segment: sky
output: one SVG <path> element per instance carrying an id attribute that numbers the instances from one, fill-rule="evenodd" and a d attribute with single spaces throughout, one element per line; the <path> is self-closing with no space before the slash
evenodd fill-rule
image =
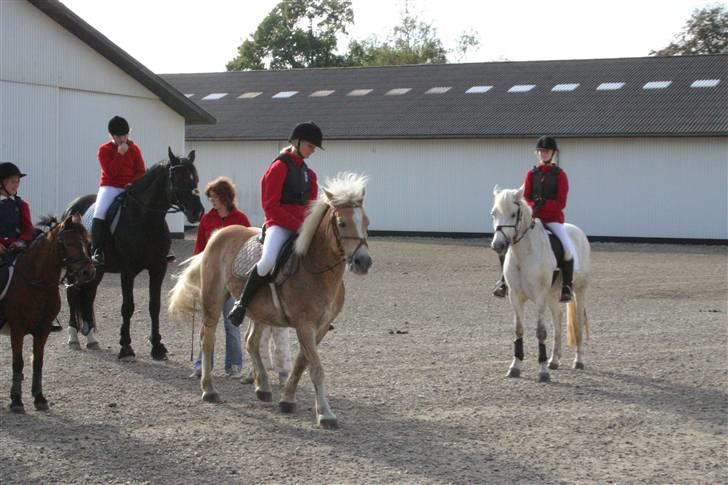
<path id="1" fill-rule="evenodd" d="M 479 48 L 460 60 L 453 54 L 448 57 L 452 62 L 472 62 L 633 57 L 647 56 L 651 50 L 663 48 L 676 38 L 695 9 L 718 5 L 728 5 L 726 1 L 702 0 L 429 0 L 352 0 L 355 24 L 349 29 L 349 36 L 339 42 L 340 49 L 345 49 L 350 39 L 360 40 L 375 35 L 384 40 L 398 22 L 405 7 L 419 19 L 433 25 L 446 48 L 454 49 L 462 32 L 475 33 L 480 42 Z M 213 72 L 224 71 L 226 63 L 236 56 L 238 46 L 254 32 L 259 24 L 280 0 L 61 0 L 66 6 L 155 73 Z"/>

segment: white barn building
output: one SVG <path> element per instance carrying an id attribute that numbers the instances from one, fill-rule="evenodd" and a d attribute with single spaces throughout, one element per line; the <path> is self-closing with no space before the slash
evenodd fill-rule
<path id="1" fill-rule="evenodd" d="M 185 149 L 185 125 L 195 123 L 214 123 L 213 117 L 126 53 L 56 0 L 0 0 L 0 161 L 12 161 L 28 174 L 21 185 L 20 195 L 30 202 L 34 219 L 45 213 L 60 214 L 70 201 L 80 195 L 97 191 L 100 174 L 97 153 L 98 146 L 108 140 L 107 121 L 117 113 L 129 120 L 132 130 L 131 136 L 142 150 L 147 166 L 167 158 L 168 145 L 178 154 Z M 183 232 L 183 216 L 175 215 L 167 218 L 172 232 Z"/>
<path id="2" fill-rule="evenodd" d="M 593 239 L 692 240 L 728 243 L 728 55 L 705 56 L 486 63 L 163 75 L 169 82 L 217 118 L 217 125 L 187 127 L 187 145 L 206 161 L 201 173 L 202 183 L 218 175 L 232 176 L 238 187 L 239 204 L 256 225 L 262 222 L 258 181 L 297 121 L 314 120 L 323 128 L 325 151 L 318 151 L 310 161 L 321 179 L 346 169 L 370 175 L 367 203 L 372 232 L 456 235 L 492 233 L 489 215 L 493 186 L 517 187 L 534 162 L 535 139 L 544 134 L 555 136 L 561 149 L 560 162 L 571 180 L 566 219 L 581 226 Z"/>

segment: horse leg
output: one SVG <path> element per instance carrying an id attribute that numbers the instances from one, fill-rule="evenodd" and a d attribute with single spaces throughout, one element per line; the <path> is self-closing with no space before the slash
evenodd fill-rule
<path id="1" fill-rule="evenodd" d="M 284 413 L 291 413 L 295 412 L 296 406 L 296 393 L 298 384 L 303 373 L 308 366 L 308 362 L 302 349 L 300 349 L 297 355 L 295 362 L 288 378 L 284 386 L 283 395 L 279 403 L 280 410 Z M 322 331 L 317 334 L 317 345 L 321 340 L 330 327 L 326 324 Z M 285 330 L 288 331 L 287 327 Z"/>
<path id="2" fill-rule="evenodd" d="M 561 306 L 557 300 L 553 299 L 549 299 L 549 308 L 551 312 L 554 333 L 552 353 L 548 363 L 548 369 L 555 370 L 559 369 L 562 347 L 562 320 L 563 314 Z"/>
<path id="3" fill-rule="evenodd" d="M 331 410 L 329 403 L 326 397 L 324 379 L 324 371 L 317 352 L 317 333 L 317 329 L 314 325 L 308 324 L 298 325 L 296 329 L 301 348 L 309 365 L 309 374 L 315 388 L 316 398 L 316 415 L 319 426 L 326 429 L 334 429 L 338 427 L 338 422 L 336 417 Z"/>
<path id="4" fill-rule="evenodd" d="M 273 367 L 278 374 L 280 384 L 284 384 L 291 372 L 291 357 L 290 352 L 289 327 L 270 327 L 270 337 L 268 342 L 270 359 Z"/>
<path id="5" fill-rule="evenodd" d="M 585 303 L 585 294 L 586 292 L 584 288 L 575 289 L 574 301 L 570 302 L 567 311 L 568 319 L 573 320 L 569 324 L 573 329 L 576 346 L 576 353 L 573 365 L 574 369 L 578 369 L 582 370 L 586 368 L 583 361 L 584 355 L 584 340 L 587 328 L 587 317 Z"/>
<path id="6" fill-rule="evenodd" d="M 268 378 L 267 371 L 260 354 L 260 341 L 265 326 L 252 320 L 246 334 L 246 349 L 250 357 L 255 376 L 255 380 L 256 394 L 259 400 L 266 402 L 272 402 L 272 393 L 270 383 Z"/>
<path id="7" fill-rule="evenodd" d="M 44 348 L 50 331 L 45 331 L 40 334 L 34 335 L 33 340 L 33 358 L 32 365 L 33 369 L 31 393 L 34 398 L 34 405 L 37 411 L 44 411 L 49 409 L 48 403 L 42 392 L 42 373 L 44 357 Z"/>
<path id="8" fill-rule="evenodd" d="M 80 350 L 80 342 L 78 336 L 78 325 L 77 316 L 79 304 L 80 292 L 78 287 L 73 286 L 66 289 L 67 302 L 69 306 L 68 338 L 67 345 L 74 350 Z"/>
<path id="9" fill-rule="evenodd" d="M 11 326 L 12 370 L 13 368 L 12 382 L 10 395 L 11 401 L 9 408 L 11 412 L 20 414 L 25 413 L 24 406 L 22 402 L 22 382 L 24 377 L 22 372 L 24 364 L 23 359 L 23 330 L 18 327 Z"/>
<path id="10" fill-rule="evenodd" d="M 133 288 L 135 276 L 132 272 L 122 272 L 120 276 L 121 278 L 123 301 L 121 311 L 123 321 L 120 331 L 120 344 L 121 348 L 118 355 L 118 359 L 131 361 L 135 360 L 135 354 L 131 345 L 130 328 L 130 323 L 131 317 L 134 311 L 134 303 Z"/>
<path id="11" fill-rule="evenodd" d="M 200 384 L 202 391 L 202 401 L 216 403 L 220 402 L 220 398 L 212 383 L 212 379 L 211 375 L 212 369 L 212 358 L 214 351 L 216 327 L 217 327 L 217 318 L 215 318 L 213 323 L 209 324 L 203 313 L 203 325 L 201 329 L 201 345 L 202 359 Z"/>
<path id="12" fill-rule="evenodd" d="M 523 322 L 525 300 L 511 288 L 509 294 L 515 315 L 514 320 L 516 337 L 514 341 L 514 356 L 507 375 L 509 377 L 518 378 L 521 374 L 521 369 L 524 357 L 523 344 L 523 333 L 524 335 Z"/>
<path id="13" fill-rule="evenodd" d="M 161 289 L 166 270 L 166 261 L 163 267 L 156 268 L 149 270 L 149 311 L 151 319 L 151 332 L 150 341 L 152 345 L 151 357 L 155 360 L 166 360 L 168 352 L 166 348 L 161 342 L 161 336 L 159 330 L 159 316 L 161 304 Z"/>
<path id="14" fill-rule="evenodd" d="M 538 341 L 539 355 L 538 355 L 540 371 L 539 372 L 539 382 L 549 382 L 550 378 L 549 369 L 547 363 L 547 355 L 545 342 L 547 337 L 547 333 L 544 321 L 545 319 L 545 302 L 540 302 L 536 305 L 538 309 L 537 314 L 537 326 L 536 333 Z"/>
<path id="15" fill-rule="evenodd" d="M 81 296 L 79 314 L 82 324 L 81 333 L 87 336 L 86 348 L 90 350 L 100 350 L 101 346 L 95 336 L 96 328 L 95 324 L 96 320 L 94 309 L 94 304 L 98 286 L 103 276 L 103 272 L 100 276 L 97 273 L 97 279 L 90 283 L 81 287 Z"/>

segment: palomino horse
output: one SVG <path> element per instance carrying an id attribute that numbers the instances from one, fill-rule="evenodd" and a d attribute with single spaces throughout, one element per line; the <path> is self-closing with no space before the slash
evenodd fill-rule
<path id="1" fill-rule="evenodd" d="M 70 308 L 69 337 L 68 344 L 73 348 L 79 347 L 78 332 L 80 322 L 82 333 L 88 336 L 88 348 L 98 347 L 94 335 L 95 321 L 93 308 L 97 287 L 105 273 L 120 273 L 123 298 L 121 313 L 123 321 L 121 326 L 119 359 L 134 360 L 135 353 L 131 345 L 130 328 L 131 317 L 134 312 L 134 279 L 141 271 L 147 270 L 149 274 L 149 312 L 151 319 L 151 357 L 156 360 L 166 360 L 168 351 L 162 343 L 159 328 L 159 314 L 161 306 L 161 289 L 167 268 L 167 257 L 171 244 L 171 237 L 165 218 L 170 209 L 183 212 L 191 223 L 198 222 L 204 210 L 199 198 L 197 170 L 194 165 L 195 151 L 190 152 L 187 158 L 177 158 L 169 148 L 169 162 L 160 162 L 150 167 L 142 177 L 134 182 L 127 191 L 114 236 L 107 238 L 104 250 L 106 263 L 104 267 L 99 269 L 93 282 L 67 289 L 67 298 Z M 65 215 L 86 213 L 95 200 L 95 193 L 75 199 L 66 210 Z"/>
<path id="2" fill-rule="evenodd" d="M 365 194 L 366 177 L 348 173 L 327 182 L 319 199 L 312 204 L 295 245 L 294 256 L 298 261 L 295 271 L 283 282 L 275 286 L 275 294 L 268 286 L 259 290 L 248 309 L 252 324 L 246 336 L 246 345 L 255 373 L 256 394 L 261 401 L 272 401 L 271 386 L 259 353 L 259 343 L 264 324 L 294 328 L 301 346 L 285 387 L 279 405 L 282 412 L 291 413 L 295 410 L 297 384 L 307 365 L 314 386 L 317 422 L 323 428 L 337 428 L 337 418 L 330 409 L 324 386 L 324 372 L 316 349 L 342 308 L 345 296 L 343 277 L 346 263 L 351 271 L 357 274 L 366 274 L 372 263 L 367 244 L 368 219 L 362 205 Z M 213 387 L 210 373 L 216 326 L 227 294 L 239 295 L 244 282 L 233 274 L 233 264 L 241 249 L 250 238 L 257 236 L 259 230 L 229 225 L 214 234 L 204 252 L 192 258 L 170 294 L 169 314 L 179 320 L 190 317 L 196 306 L 202 308 L 204 326 L 201 330 L 203 356 L 201 385 L 205 401 L 216 402 L 220 399 Z"/>
<path id="3" fill-rule="evenodd" d="M 31 389 L 36 410 L 48 410 L 48 403 L 42 392 L 42 373 L 45 344 L 53 321 L 59 312 L 61 305 L 59 288 L 62 270 L 67 269 L 63 280 L 72 285 L 85 283 L 93 279 L 95 271 L 88 254 L 87 232 L 81 224 L 70 217 L 58 225 L 54 218 L 43 218 L 38 226 L 49 228 L 47 232 L 37 229 L 38 233 L 26 251 L 18 256 L 13 279 L 2 303 L 6 323 L 0 331 L 11 336 L 13 370 L 10 411 L 17 413 L 24 413 L 21 389 L 23 377 L 23 337 L 29 333 L 33 336 L 32 383 Z"/>
<path id="4" fill-rule="evenodd" d="M 497 185 L 494 189 L 494 204 L 491 213 L 494 231 L 491 247 L 500 254 L 507 250 L 504 266 L 504 274 L 509 290 L 509 297 L 515 313 L 515 328 L 514 357 L 508 373 L 509 377 L 519 377 L 523 360 L 523 319 L 525 303 L 530 300 L 537 304 L 537 335 L 539 346 L 540 382 L 550 381 L 549 369 L 558 369 L 561 356 L 561 331 L 562 311 L 559 302 L 561 290 L 561 278 L 552 279 L 557 266 L 544 226 L 539 219 L 533 219 L 531 209 L 523 197 L 523 188 L 500 190 Z M 567 305 L 568 346 L 576 346 L 574 368 L 583 370 L 583 349 L 584 337 L 588 332 L 585 296 L 588 284 L 590 264 L 590 246 L 585 234 L 577 227 L 571 224 L 565 224 L 566 231 L 576 247 L 579 268 L 573 275 L 573 299 Z M 554 334 L 552 354 L 548 364 L 545 343 L 547 334 L 544 321 L 546 306 L 551 310 Z"/>

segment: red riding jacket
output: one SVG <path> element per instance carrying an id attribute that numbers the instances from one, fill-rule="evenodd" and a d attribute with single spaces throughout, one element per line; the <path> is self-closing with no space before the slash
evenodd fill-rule
<path id="1" fill-rule="evenodd" d="M 231 210 L 227 217 L 221 218 L 217 210 L 213 208 L 202 216 L 199 225 L 193 254 L 198 254 L 204 250 L 211 236 L 215 230 L 232 225 L 241 225 L 246 227 L 250 227 L 250 222 L 247 216 L 241 211 L 236 208 Z"/>
<path id="2" fill-rule="evenodd" d="M 555 222 L 564 223 L 565 220 L 563 211 L 566 206 L 569 187 L 568 178 L 562 168 L 560 172 L 556 177 L 557 184 L 556 197 L 553 199 L 546 199 L 540 207 L 536 207 L 536 203 L 532 189 L 532 172 L 530 169 L 526 174 L 524 182 L 524 197 L 529 205 L 533 210 L 533 216 L 542 220 L 542 222 Z M 550 171 L 554 168 L 554 164 L 545 164 L 541 163 L 537 167 L 540 173 L 544 174 Z"/>
<path id="3" fill-rule="evenodd" d="M 128 149 L 125 154 L 121 155 L 117 152 L 117 147 L 112 140 L 107 143 L 100 145 L 98 152 L 98 158 L 102 172 L 99 184 L 101 186 L 111 186 L 121 188 L 143 176 L 145 172 L 145 164 L 139 147 L 133 142 L 128 143 Z"/>
<path id="4" fill-rule="evenodd" d="M 268 228 L 273 225 L 281 226 L 296 233 L 302 224 L 307 212 L 307 205 L 291 204 L 285 204 L 281 202 L 283 188 L 288 170 L 287 164 L 280 160 L 275 160 L 269 167 L 261 179 L 261 187 L 262 205 L 265 217 L 265 224 Z M 309 200 L 315 200 L 318 195 L 317 177 L 314 171 L 308 167 L 308 173 L 311 186 Z M 293 152 L 288 152 L 290 158 L 297 166 L 301 166 L 304 161 L 299 155 Z"/>

